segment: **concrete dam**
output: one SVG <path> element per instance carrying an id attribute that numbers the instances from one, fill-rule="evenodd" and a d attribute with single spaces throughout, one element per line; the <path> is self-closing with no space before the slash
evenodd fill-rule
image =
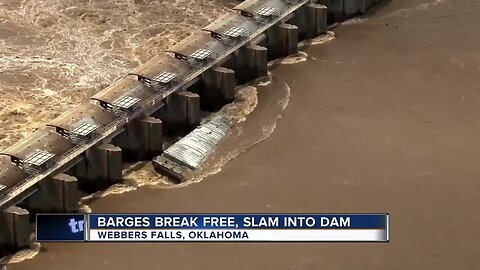
<path id="1" fill-rule="evenodd" d="M 298 42 L 327 33 L 327 26 L 364 13 L 380 0 L 247 0 L 234 7 L 231 13 L 223 16 L 203 28 L 203 32 L 191 35 L 171 48 L 130 72 L 112 85 L 50 122 L 33 134 L 0 153 L 10 159 L 0 162 L 0 255 L 30 246 L 31 221 L 36 212 L 62 213 L 78 211 L 79 189 L 100 190 L 122 180 L 122 162 L 137 160 L 151 160 L 158 171 L 180 181 L 196 170 L 226 133 L 229 127 L 228 120 L 216 113 L 223 106 L 234 101 L 236 87 L 267 75 L 267 61 L 298 53 Z"/>

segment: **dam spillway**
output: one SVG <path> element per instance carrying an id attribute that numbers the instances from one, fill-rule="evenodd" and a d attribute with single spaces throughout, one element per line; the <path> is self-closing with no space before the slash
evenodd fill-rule
<path id="1" fill-rule="evenodd" d="M 298 41 L 324 34 L 327 30 L 327 19 L 337 21 L 363 12 L 376 1 L 305 1 L 272 0 L 254 1 L 247 0 L 235 7 L 232 14 L 225 15 L 204 28 L 204 32 L 194 34 L 134 70 L 121 79 L 46 125 L 35 133 L 2 152 L 10 161 L 0 163 L 0 209 L 2 213 L 0 236 L 0 246 L 8 250 L 22 248 L 28 243 L 25 233 L 28 229 L 28 210 L 36 212 L 76 212 L 78 185 L 87 185 L 102 188 L 122 180 L 122 162 L 126 153 L 139 159 L 143 159 L 159 155 L 165 150 L 163 142 L 164 135 L 188 132 L 200 124 L 201 110 L 214 111 L 233 100 L 235 86 L 266 75 L 268 60 L 285 56 L 298 52 Z"/>

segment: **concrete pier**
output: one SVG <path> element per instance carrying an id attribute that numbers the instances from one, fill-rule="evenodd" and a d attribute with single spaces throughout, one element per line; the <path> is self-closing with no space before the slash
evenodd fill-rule
<path id="1" fill-rule="evenodd" d="M 68 173 L 79 179 L 79 185 L 88 189 L 93 188 L 97 189 L 107 187 L 112 184 L 119 182 L 122 178 L 122 151 L 120 147 L 109 144 L 105 144 L 88 149 L 85 154 L 84 160 L 73 167 Z"/>
<path id="2" fill-rule="evenodd" d="M 344 14 L 345 18 L 343 19 L 347 19 L 356 16 L 356 15 L 365 13 L 368 7 L 367 6 L 367 0 L 344 0 Z"/>
<path id="3" fill-rule="evenodd" d="M 21 249 L 28 248 L 30 244 L 30 234 L 31 234 L 29 213 L 27 210 L 14 206 L 13 206 L 6 209 L 0 213 L 0 257 L 4 255 L 7 252 Z"/>
<path id="4" fill-rule="evenodd" d="M 79 197 L 78 192 L 78 183 L 75 177 L 64 174 L 59 174 L 49 178 L 40 184 L 37 191 L 20 204 L 32 212 L 68 213 L 78 212 L 78 201 Z"/>
<path id="5" fill-rule="evenodd" d="M 231 69 L 235 72 L 235 78 L 236 84 L 241 85 L 249 82 L 257 78 L 262 77 L 267 75 L 268 50 L 263 44 L 266 44 L 266 35 L 262 34 L 255 41 L 241 48 L 235 52 L 229 57 L 222 61 L 219 66 Z"/>
<path id="6" fill-rule="evenodd" d="M 182 91 L 178 93 L 185 98 L 186 104 L 187 116 L 186 121 L 189 128 L 193 128 L 199 125 L 201 121 L 201 109 L 200 111 L 201 105 L 201 100 L 199 95 L 195 93 L 188 91 Z"/>
<path id="7" fill-rule="evenodd" d="M 166 99 L 166 104 L 158 113 L 164 124 L 164 129 L 166 134 L 175 134 L 187 132 L 200 124 L 200 95 L 189 91 L 184 90 L 173 94 Z"/>
<path id="8" fill-rule="evenodd" d="M 305 7 L 306 13 L 306 38 L 313 38 L 327 32 L 327 25 L 328 9 L 326 6 L 316 3 L 312 3 Z"/>
<path id="9" fill-rule="evenodd" d="M 162 151 L 163 139 L 162 141 L 163 131 L 163 123 L 160 119 L 149 116 L 139 120 L 138 123 L 139 127 L 138 130 L 140 133 L 139 135 L 142 148 L 139 150 L 144 152 L 148 155 L 150 154 L 154 154 L 158 153 Z"/>
<path id="10" fill-rule="evenodd" d="M 325 6 L 317 3 L 314 3 L 303 6 L 296 11 L 291 19 L 286 22 L 297 26 L 299 30 L 298 37 L 300 41 L 313 38 L 327 32 L 327 26 L 328 8 Z"/>
<path id="11" fill-rule="evenodd" d="M 281 57 L 287 56 L 298 52 L 299 30 L 297 26 L 291 24 L 283 23 L 273 27 L 266 31 L 267 39 L 268 59 L 275 59 Z"/>
<path id="12" fill-rule="evenodd" d="M 235 91 L 236 83 L 235 72 L 231 69 L 226 68 L 222 67 L 217 67 L 202 74 L 202 88 L 200 94 L 201 107 L 207 110 L 211 111 L 215 111 L 219 110 L 222 106 L 233 101 L 235 97 Z"/>
<path id="13" fill-rule="evenodd" d="M 87 167 L 87 175 L 88 179 L 95 180 L 103 180 L 107 182 L 113 183 L 117 182 L 122 179 L 122 151 L 119 147 L 109 144 L 104 144 L 100 146 L 92 149 L 86 152 L 88 166 Z"/>
<path id="14" fill-rule="evenodd" d="M 259 78 L 267 75 L 268 67 L 267 68 L 268 58 L 268 51 L 265 47 L 258 45 L 250 45 L 246 47 L 247 58 L 247 67 L 246 71 L 248 72 L 249 78 L 251 80 Z"/>
<path id="15" fill-rule="evenodd" d="M 371 7 L 379 1 L 377 0 L 343 0 L 344 2 L 344 19 L 347 19 L 352 18 L 360 14 L 365 14 L 370 7 Z"/>
<path id="16" fill-rule="evenodd" d="M 112 140 L 112 144 L 121 148 L 122 150 L 124 160 L 129 161 L 145 160 L 157 155 L 162 151 L 163 122 L 160 119 L 150 116 L 138 119 L 137 119 L 127 124 L 125 131 L 118 135 Z"/>
<path id="17" fill-rule="evenodd" d="M 344 1 L 346 0 L 320 0 L 319 3 L 328 7 L 328 23 L 331 24 L 342 21 L 344 18 Z M 364 1 L 362 0 L 352 0 L 355 1 Z"/>
<path id="18" fill-rule="evenodd" d="M 298 51 L 298 47 L 299 37 L 298 39 L 299 30 L 297 26 L 290 24 L 288 24 L 284 23 L 279 26 L 279 36 L 280 40 L 283 40 L 283 45 L 281 49 L 282 54 L 286 56 L 297 53 Z"/>

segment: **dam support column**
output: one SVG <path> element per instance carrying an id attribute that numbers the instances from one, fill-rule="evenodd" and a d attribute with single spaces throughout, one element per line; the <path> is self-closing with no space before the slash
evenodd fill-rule
<path id="1" fill-rule="evenodd" d="M 328 7 L 328 23 L 331 24 L 342 21 L 344 18 L 344 1 L 347 1 L 345 0 L 320 0 L 320 4 L 324 5 Z M 361 0 L 352 0 L 355 1 L 363 1 Z"/>
<path id="2" fill-rule="evenodd" d="M 183 91 L 179 93 L 185 100 L 186 104 L 187 116 L 186 121 L 188 126 L 194 128 L 200 125 L 201 119 L 201 113 L 200 115 L 201 107 L 201 99 L 199 95 L 195 93 L 188 91 Z"/>
<path id="3" fill-rule="evenodd" d="M 109 183 L 116 183 L 122 179 L 122 150 L 118 147 L 111 144 L 104 144 L 95 148 L 87 150 L 87 178 L 93 180 L 97 180 L 104 181 Z"/>
<path id="4" fill-rule="evenodd" d="M 217 67 L 206 72 L 202 74 L 202 78 L 203 86 L 200 95 L 201 107 L 213 111 L 217 111 L 224 105 L 231 102 L 235 99 L 235 91 L 236 83 L 235 72 L 231 69 L 226 68 L 222 67 Z"/>
<path id="5" fill-rule="evenodd" d="M 200 97 L 198 94 L 184 90 L 170 95 L 166 100 L 166 105 L 162 108 L 158 114 L 164 123 L 164 129 L 167 134 L 175 134 L 188 132 L 191 129 L 199 125 L 201 120 L 200 113 Z"/>
<path id="6" fill-rule="evenodd" d="M 322 34 L 327 33 L 327 17 L 328 9 L 326 6 L 315 3 L 309 4 L 306 8 L 307 29 L 306 34 L 306 38 L 313 38 Z"/>
<path id="7" fill-rule="evenodd" d="M 268 67 L 267 68 L 268 58 L 268 51 L 265 47 L 257 45 L 250 45 L 246 47 L 247 59 L 247 71 L 249 75 L 249 80 L 256 79 L 267 75 Z"/>
<path id="8" fill-rule="evenodd" d="M 112 144 L 122 148 L 124 160 L 130 161 L 145 160 L 155 156 L 162 152 L 163 136 L 163 123 L 160 119 L 150 116 L 139 119 L 136 119 L 127 124 L 125 130 L 112 140 Z"/>
<path id="9" fill-rule="evenodd" d="M 317 3 L 313 3 L 302 7 L 298 9 L 292 19 L 289 20 L 288 23 L 295 25 L 299 28 L 298 39 L 301 40 L 310 39 L 325 33 L 327 32 L 327 14 L 328 8 L 325 6 Z"/>
<path id="10" fill-rule="evenodd" d="M 299 30 L 297 26 L 290 24 L 288 24 L 284 23 L 286 24 L 282 24 L 279 26 L 280 32 L 280 40 L 283 40 L 283 47 L 281 47 L 282 51 L 282 53 L 286 56 L 297 53 L 298 51 L 298 44 L 299 40 L 298 38 Z"/>
<path id="11" fill-rule="evenodd" d="M 14 206 L 6 209 L 0 212 L 0 257 L 8 252 L 28 248 L 30 245 L 30 234 L 31 234 L 29 213 L 27 210 Z"/>
<path id="12" fill-rule="evenodd" d="M 218 66 L 230 69 L 234 71 L 234 83 L 237 85 L 241 85 L 249 82 L 257 78 L 262 77 L 267 75 L 267 70 L 268 52 L 267 48 L 259 44 L 266 43 L 266 35 L 262 34 L 249 44 L 242 47 L 236 51 L 225 61 Z"/>
<path id="13" fill-rule="evenodd" d="M 79 179 L 79 186 L 84 185 L 87 189 L 92 187 L 96 189 L 108 187 L 112 184 L 117 183 L 122 180 L 122 152 L 121 148 L 110 144 L 104 144 L 88 149 L 86 152 L 84 161 L 81 162 L 72 168 L 69 172 L 69 174 L 73 175 Z"/>
<path id="14" fill-rule="evenodd" d="M 79 197 L 78 192 L 78 183 L 75 177 L 64 174 L 60 174 L 47 178 L 46 181 L 41 182 L 37 191 L 22 202 L 21 205 L 30 211 L 35 212 L 67 213 L 73 213 L 78 211 L 78 201 Z"/>
<path id="15" fill-rule="evenodd" d="M 267 33 L 268 58 L 273 59 L 290 55 L 298 52 L 298 38 L 299 30 L 297 26 L 289 24 L 283 23 L 267 30 L 266 35 Z"/>
<path id="16" fill-rule="evenodd" d="M 163 138 L 162 140 L 163 132 L 163 123 L 160 119 L 149 116 L 139 120 L 138 123 L 139 127 L 141 147 L 141 151 L 147 156 L 152 157 L 162 152 Z"/>
<path id="17" fill-rule="evenodd" d="M 353 17 L 357 15 L 366 13 L 368 9 L 378 2 L 378 0 L 344 0 L 344 10 L 346 19 L 348 19 Z"/>

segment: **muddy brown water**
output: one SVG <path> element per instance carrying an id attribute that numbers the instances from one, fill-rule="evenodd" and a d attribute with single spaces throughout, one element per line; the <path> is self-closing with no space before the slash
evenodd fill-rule
<path id="1" fill-rule="evenodd" d="M 104 197 L 90 204 L 94 212 L 274 212 L 389 212 L 391 216 L 391 242 L 387 244 L 155 244 L 44 244 L 41 253 L 31 260 L 9 265 L 8 269 L 197 269 L 475 269 L 480 263 L 480 219 L 477 213 L 480 207 L 480 168 L 478 161 L 480 150 L 480 1 L 466 0 L 401 0 L 391 2 L 368 18 L 348 23 L 334 29 L 337 39 L 306 49 L 307 60 L 293 65 L 279 65 L 272 70 L 272 83 L 258 87 L 258 106 L 238 127 L 237 133 L 222 146 L 213 161 L 220 161 L 225 156 L 233 157 L 216 174 L 206 177 L 200 182 L 176 188 L 146 187 L 118 195 Z"/>
<path id="2" fill-rule="evenodd" d="M 204 0 L 200 1 L 186 0 L 68 0 L 64 1 L 50 0 L 0 0 L 0 126 L 0 149 L 4 149 L 31 133 L 38 128 L 112 83 L 133 69 L 192 33 L 199 31 L 204 26 L 229 10 L 239 2 L 232 0 Z"/>

